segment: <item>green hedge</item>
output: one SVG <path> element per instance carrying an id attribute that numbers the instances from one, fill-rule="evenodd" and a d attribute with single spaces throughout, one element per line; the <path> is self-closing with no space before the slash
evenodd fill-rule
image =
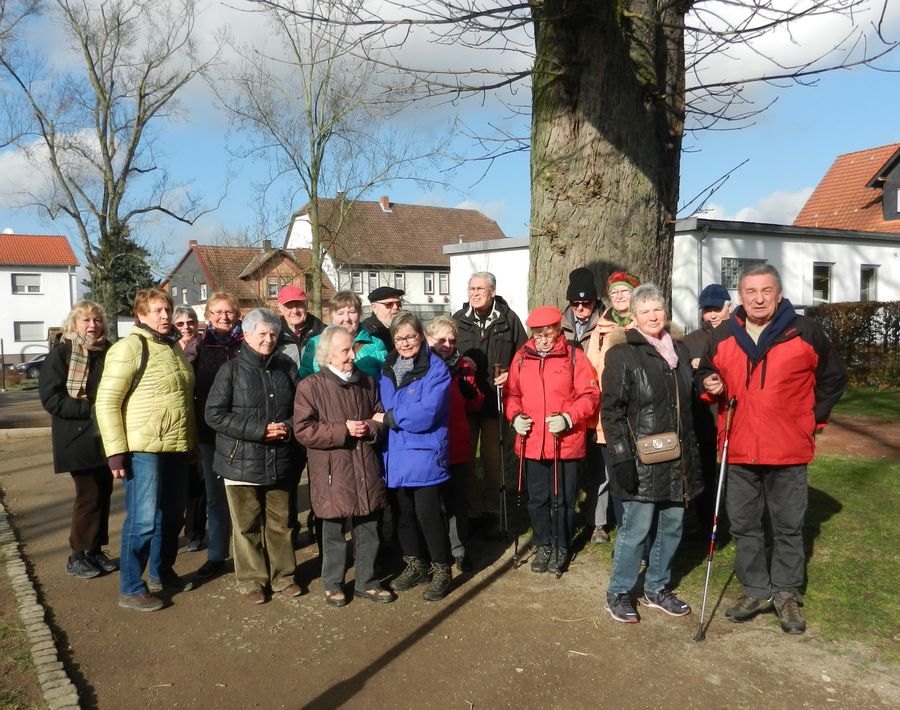
<path id="1" fill-rule="evenodd" d="M 899 385 L 900 381 L 900 301 L 886 302 L 865 302 L 829 304 L 807 308 L 806 313 L 821 325 L 850 372 L 851 384 L 858 386 Z"/>

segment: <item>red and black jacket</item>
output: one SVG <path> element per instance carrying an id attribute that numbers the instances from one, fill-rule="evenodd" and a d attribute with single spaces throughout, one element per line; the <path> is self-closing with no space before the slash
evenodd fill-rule
<path id="1" fill-rule="evenodd" d="M 726 403 L 731 396 L 737 399 L 729 443 L 728 461 L 739 464 L 784 466 L 808 463 L 814 458 L 815 448 L 814 433 L 825 425 L 832 408 L 840 398 L 848 382 L 847 372 L 823 331 L 814 320 L 797 314 L 787 299 L 779 303 L 772 320 L 755 343 L 746 331 L 746 312 L 740 306 L 730 319 L 714 329 L 695 376 L 698 390 L 704 392 L 703 379 L 717 372 L 724 382 L 725 392 L 716 399 L 705 393 L 702 398 L 719 403 L 719 449 L 723 444 Z"/>

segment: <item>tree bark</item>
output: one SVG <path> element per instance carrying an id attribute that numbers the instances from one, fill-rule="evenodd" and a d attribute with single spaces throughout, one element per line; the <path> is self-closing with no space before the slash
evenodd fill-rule
<path id="1" fill-rule="evenodd" d="M 690 2 L 669 0 L 545 0 L 535 11 L 536 60 L 534 69 L 531 156 L 532 187 L 529 306 L 564 303 L 568 272 L 583 265 L 594 271 L 601 295 L 606 278 L 613 270 L 626 269 L 670 292 L 675 213 L 678 199 L 680 154 L 684 123 L 684 68 L 683 19 Z"/>

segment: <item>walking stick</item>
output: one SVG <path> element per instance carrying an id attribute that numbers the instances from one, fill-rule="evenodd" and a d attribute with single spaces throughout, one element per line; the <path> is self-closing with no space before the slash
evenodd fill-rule
<path id="1" fill-rule="evenodd" d="M 713 520 L 708 553 L 706 575 L 698 631 L 694 638 L 695 642 L 705 640 L 704 619 L 710 578 L 711 568 L 718 524 L 718 514 L 727 464 L 727 456 L 730 432 L 734 411 L 738 401 L 732 396 L 728 403 L 724 438 L 716 496 Z"/>
<path id="2" fill-rule="evenodd" d="M 557 580 L 562 576 L 562 570 L 559 561 L 559 469 L 560 447 L 558 436 L 554 435 L 553 440 L 554 453 L 553 480 L 554 505 L 553 510 L 554 536 L 553 553 L 557 568 L 555 576 Z"/>
<path id="3" fill-rule="evenodd" d="M 496 392 L 498 412 L 498 422 L 500 473 L 500 485 L 499 489 L 500 497 L 500 529 L 508 545 L 509 530 L 505 478 L 505 467 L 504 432 L 505 417 L 502 396 L 502 387 L 496 387 Z M 507 371 L 502 365 L 496 364 L 493 367 L 495 379 Z"/>
<path id="4" fill-rule="evenodd" d="M 520 453 L 519 451 L 518 466 L 517 497 L 517 513 L 520 513 L 521 503 L 521 496 L 523 484 L 524 465 L 525 455 L 525 437 L 518 434 Z M 519 534 L 514 535 L 514 542 L 513 569 L 517 569 L 519 565 Z"/>

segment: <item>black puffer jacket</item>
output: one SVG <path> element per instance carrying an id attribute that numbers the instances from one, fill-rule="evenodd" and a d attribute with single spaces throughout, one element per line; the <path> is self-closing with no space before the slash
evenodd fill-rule
<path id="1" fill-rule="evenodd" d="M 264 357 L 245 344 L 234 359 L 226 362 L 220 368 L 207 398 L 206 421 L 216 432 L 216 448 L 214 468 L 217 474 L 227 479 L 246 483 L 266 485 L 297 475 L 303 464 L 303 452 L 293 437 L 293 405 L 295 388 L 299 380 L 296 366 L 290 358 L 279 353 Z M 287 440 L 265 443 L 264 438 L 267 423 L 282 422 L 286 424 L 289 434 Z"/>
<path id="2" fill-rule="evenodd" d="M 61 344 L 50 352 L 41 368 L 39 382 L 39 395 L 44 409 L 52 415 L 52 438 L 55 472 L 71 472 L 106 466 L 107 462 L 97 425 L 92 410 L 104 365 L 105 351 L 89 353 L 88 379 L 86 389 L 87 399 L 76 399 L 68 393 L 66 383 L 71 353 L 71 341 L 63 340 Z"/>
<path id="3" fill-rule="evenodd" d="M 470 359 L 476 365 L 476 382 L 485 396 L 480 415 L 496 417 L 498 413 L 496 391 L 493 385 L 494 373 L 494 364 L 508 368 L 516 352 L 523 346 L 527 339 L 524 327 L 516 314 L 500 296 L 494 296 L 494 306 L 500 315 L 482 332 L 479 325 L 469 313 L 471 307 L 467 305 L 452 315 L 458 326 L 457 349 L 461 355 Z"/>
<path id="4" fill-rule="evenodd" d="M 691 407 L 693 387 L 693 374 L 685 345 L 676 341 L 679 363 L 673 371 L 652 345 L 636 330 L 624 331 L 624 341 L 614 344 L 607 353 L 602 378 L 601 420 L 613 465 L 632 458 L 637 462 L 638 486 L 636 494 L 630 494 L 621 489 L 613 475 L 610 482 L 612 495 L 618 499 L 645 502 L 684 502 L 683 475 L 687 481 L 687 494 L 689 499 L 697 496 L 703 489 L 696 438 L 694 434 Z M 675 388 L 677 382 L 681 411 L 680 424 L 682 456 L 679 460 L 649 465 L 641 463 L 635 455 L 635 438 L 677 430 Z"/>

